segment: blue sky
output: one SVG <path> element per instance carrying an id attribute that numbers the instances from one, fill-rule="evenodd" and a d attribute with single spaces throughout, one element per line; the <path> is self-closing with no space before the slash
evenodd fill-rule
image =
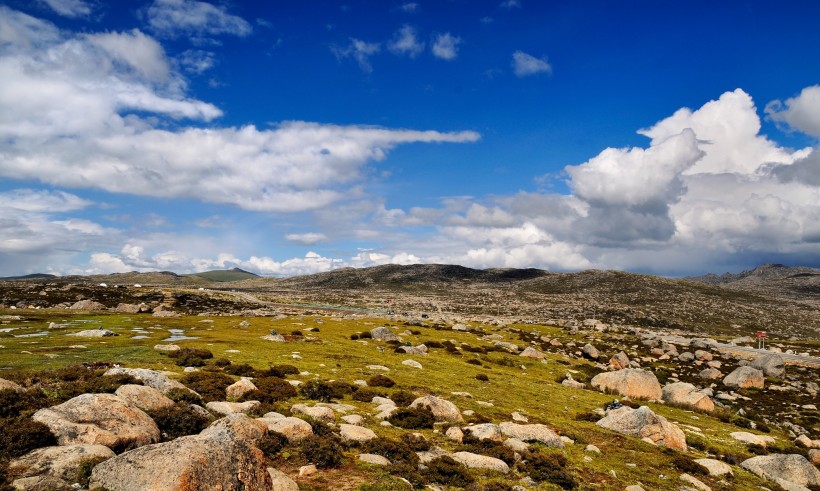
<path id="1" fill-rule="evenodd" d="M 238 267 L 266 275 L 304 274 L 340 267 L 437 262 L 479 267 L 533 267 L 562 271 L 596 268 L 679 275 L 742 270 L 767 261 L 820 266 L 820 67 L 816 62 L 820 8 L 815 2 L 564 2 L 504 1 L 202 2 L 190 0 L 95 1 L 91 0 L 0 1 L 0 276 L 44 272 L 64 274 L 159 270 L 182 272 Z"/>

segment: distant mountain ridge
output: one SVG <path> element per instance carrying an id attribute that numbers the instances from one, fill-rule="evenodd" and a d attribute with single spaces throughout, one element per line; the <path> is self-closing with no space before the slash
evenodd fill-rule
<path id="1" fill-rule="evenodd" d="M 238 268 L 233 268 L 228 270 L 214 270 L 186 275 L 182 276 L 194 276 L 217 282 L 230 282 L 258 278 L 261 276 Z"/>
<path id="2" fill-rule="evenodd" d="M 688 281 L 739 291 L 813 302 L 820 302 L 820 269 L 802 266 L 788 266 L 781 264 L 765 264 L 737 274 L 726 273 L 719 275 L 713 274 L 684 278 Z"/>
<path id="3" fill-rule="evenodd" d="M 50 279 L 57 278 L 57 276 L 50 274 L 38 273 L 34 273 L 36 274 L 31 274 L 19 276 L 0 277 L 0 281 L 16 281 L 37 280 Z"/>

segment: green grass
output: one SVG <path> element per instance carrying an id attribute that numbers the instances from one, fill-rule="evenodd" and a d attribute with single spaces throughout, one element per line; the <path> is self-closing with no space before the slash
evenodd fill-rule
<path id="1" fill-rule="evenodd" d="M 1 311 L 0 314 L 23 315 L 23 321 L 4 321 L 0 328 L 16 328 L 0 335 L 0 377 L 14 378 L 16 374 L 95 361 L 115 362 L 128 367 L 151 368 L 179 373 L 183 370 L 162 352 L 152 349 L 157 344 L 166 344 L 170 329 L 183 329 L 185 335 L 199 338 L 174 342 L 180 346 L 209 349 L 216 358 L 228 358 L 235 364 L 247 363 L 260 370 L 276 364 L 292 364 L 311 375 L 289 377 L 304 381 L 315 379 L 352 382 L 381 372 L 397 382 L 397 386 L 383 391 L 409 390 L 439 395 L 493 422 L 509 421 L 513 410 L 528 416 L 531 423 L 543 423 L 577 441 L 563 450 L 583 483 L 580 489 L 617 489 L 640 481 L 646 489 L 679 489 L 679 472 L 672 467 L 673 456 L 635 438 L 621 436 L 584 421 L 576 421 L 575 416 L 611 401 L 612 396 L 588 390 L 571 389 L 554 382 L 569 370 L 583 371 L 590 363 L 547 352 L 547 363 L 498 352 L 457 356 L 435 348 L 426 357 L 393 353 L 393 347 L 371 340 L 350 341 L 350 336 L 388 323 L 381 319 L 348 319 L 308 316 L 279 319 L 264 317 L 200 317 L 156 318 L 149 315 L 92 315 L 63 311 Z M 728 433 L 741 430 L 714 417 L 660 404 L 648 404 L 654 411 L 681 425 L 689 433 L 698 433 L 713 448 L 722 453 L 746 454 L 743 445 L 731 439 Z M 352 486 L 368 483 L 363 489 L 388 489 L 393 481 L 383 469 L 355 464 L 354 453 L 350 452 L 344 469 Z M 490 346 L 472 333 L 399 326 L 398 331 L 420 330 L 422 334 L 402 336 L 413 345 L 430 340 Z M 724 487 L 714 478 L 701 479 L 715 489 L 755 490 L 764 482 L 735 466 L 736 479 Z M 549 326 L 520 325 L 515 327 L 568 341 L 573 340 L 565 331 Z M 305 338 L 280 344 L 260 339 L 273 329 L 284 335 L 299 329 Z M 118 337 L 96 338 L 69 337 L 65 334 L 100 327 L 119 333 Z M 395 428 L 385 428 L 369 417 L 366 424 L 381 436 L 397 439 L 405 431 Z M 437 429 L 420 431 L 435 444 L 450 449 L 456 447 Z M 303 482 L 306 489 L 330 489 L 337 481 L 325 474 L 322 479 Z M 487 333 L 499 334 L 522 347 L 524 343 L 508 329 L 482 325 Z M 340 402 L 357 406 L 359 415 L 372 416 L 373 405 L 352 400 L 349 395 Z M 587 454 L 582 449 L 591 442 L 602 450 L 602 455 Z M 424 364 L 421 370 L 400 364 L 409 357 Z M 48 331 L 46 337 L 11 337 L 16 335 Z M 368 369 L 367 364 L 388 366 L 389 373 Z M 146 339 L 133 339 L 135 329 L 147 330 Z M 451 395 L 454 391 L 472 393 L 472 398 Z M 490 379 L 483 383 L 474 377 L 481 372 Z M 770 434 L 785 442 L 786 436 L 774 431 Z M 705 455 L 699 451 L 689 451 L 695 459 Z M 69 326 L 48 329 L 50 322 Z M 484 366 L 466 363 L 476 357 Z M 321 332 L 308 332 L 309 327 L 317 327 Z M 301 401 L 298 397 L 288 401 L 288 405 Z M 512 482 L 518 479 L 513 473 L 507 478 Z M 584 340 L 580 337 L 573 339 L 581 346 Z M 539 489 L 556 489 L 543 484 Z"/>

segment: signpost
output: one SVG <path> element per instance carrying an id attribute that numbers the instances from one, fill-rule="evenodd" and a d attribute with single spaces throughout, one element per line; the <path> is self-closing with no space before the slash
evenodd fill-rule
<path id="1" fill-rule="evenodd" d="M 756 337 L 758 341 L 758 349 L 765 349 L 765 340 L 767 337 L 767 332 L 765 331 L 757 331 L 756 333 Z"/>

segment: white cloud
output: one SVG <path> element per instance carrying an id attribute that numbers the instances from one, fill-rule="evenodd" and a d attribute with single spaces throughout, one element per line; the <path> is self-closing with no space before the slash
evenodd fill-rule
<path id="1" fill-rule="evenodd" d="M 345 47 L 331 46 L 331 50 L 338 59 L 351 58 L 355 60 L 363 72 L 370 74 L 373 70 L 370 60 L 371 56 L 379 52 L 381 48 L 379 43 L 369 43 L 352 37 L 349 44 Z"/>
<path id="2" fill-rule="evenodd" d="M 779 100 L 771 101 L 765 108 L 766 113 L 775 121 L 787 124 L 793 128 L 815 137 L 820 138 L 820 85 L 816 85 L 804 88 L 798 96 L 787 99 L 784 103 Z"/>
<path id="3" fill-rule="evenodd" d="M 176 37 L 181 35 L 200 36 L 233 35 L 243 37 L 249 35 L 252 31 L 251 25 L 241 17 L 228 13 L 224 7 L 216 6 L 210 3 L 192 0 L 155 0 L 146 10 L 147 21 L 152 31 L 166 37 Z"/>
<path id="4" fill-rule="evenodd" d="M 499 6 L 504 9 L 521 8 L 521 4 L 520 0 L 505 0 L 501 2 Z"/>
<path id="5" fill-rule="evenodd" d="M 512 56 L 512 65 L 515 75 L 519 77 L 534 75 L 540 73 L 552 74 L 552 67 L 549 63 L 546 58 L 541 59 L 519 50 L 514 52 Z"/>
<path id="6" fill-rule="evenodd" d="M 388 45 L 388 48 L 394 53 L 408 56 L 414 58 L 424 51 L 424 43 L 419 41 L 415 29 L 411 26 L 405 25 L 394 34 L 393 39 Z"/>
<path id="7" fill-rule="evenodd" d="M 287 211 L 317 209 L 358 193 L 365 165 L 382 160 L 396 145 L 418 142 L 472 142 L 478 138 L 477 133 L 424 131 L 358 126 L 341 126 L 291 121 L 263 131 L 253 126 L 203 128 L 168 125 L 162 117 L 211 121 L 223 113 L 210 103 L 186 98 L 184 80 L 174 71 L 159 43 L 140 32 L 79 35 L 38 36 L 28 16 L 9 16 L 16 27 L 10 50 L 0 52 L 0 176 L 10 179 L 31 180 L 69 188 L 94 188 L 119 193 L 174 198 L 190 198 L 260 211 Z M 131 111 L 153 113 L 146 117 L 135 116 Z"/>
<path id="8" fill-rule="evenodd" d="M 327 241 L 328 237 L 324 233 L 309 232 L 307 233 L 302 233 L 298 234 L 294 233 L 290 234 L 286 234 L 285 237 L 288 241 L 296 242 L 303 245 L 313 245 L 318 243 Z"/>
<path id="9" fill-rule="evenodd" d="M 458 47 L 462 41 L 460 37 L 454 36 L 448 32 L 449 33 L 440 34 L 436 36 L 431 49 L 435 57 L 448 61 L 453 60 L 458 56 Z"/>
<path id="10" fill-rule="evenodd" d="M 90 2 L 82 0 L 40 0 L 40 2 L 45 4 L 55 12 L 62 16 L 72 18 L 87 17 L 93 12 L 93 4 Z"/>
<path id="11" fill-rule="evenodd" d="M 400 8 L 403 12 L 410 13 L 416 13 L 418 10 L 419 5 L 415 2 L 409 2 L 402 4 Z"/>
<path id="12" fill-rule="evenodd" d="M 179 62 L 183 69 L 188 72 L 199 75 L 211 69 L 216 63 L 216 58 L 214 53 L 202 50 L 186 50 L 179 56 Z"/>

